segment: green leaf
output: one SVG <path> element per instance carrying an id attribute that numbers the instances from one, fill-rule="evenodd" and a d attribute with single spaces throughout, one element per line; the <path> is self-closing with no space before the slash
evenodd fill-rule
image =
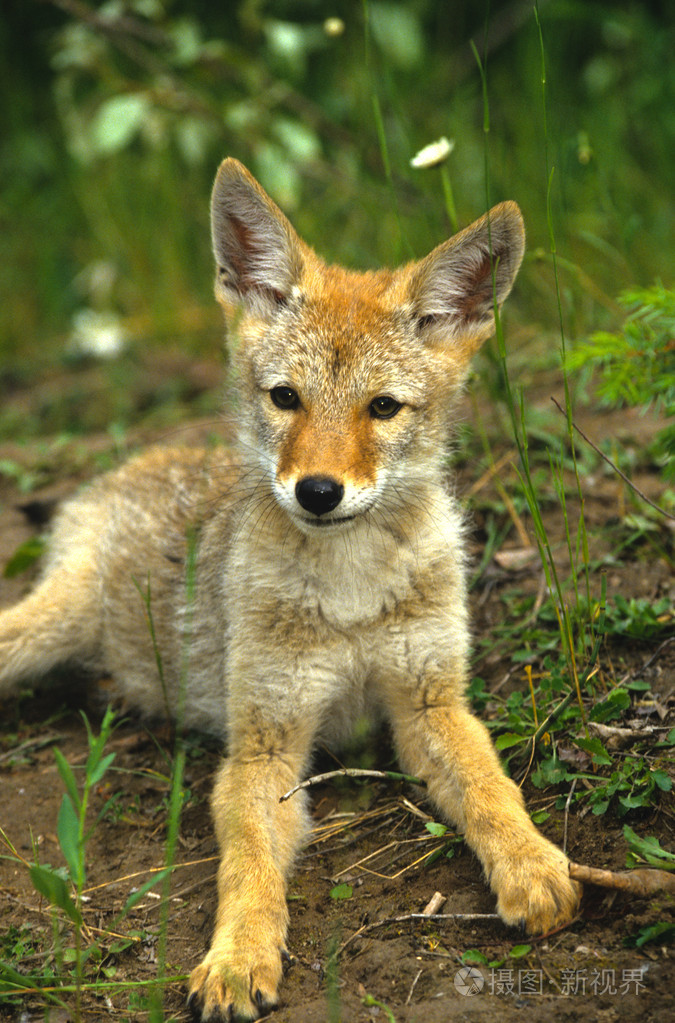
<path id="1" fill-rule="evenodd" d="M 643 927 L 636 933 L 624 937 L 623 942 L 624 946 L 631 947 L 641 947 L 648 943 L 657 941 L 662 945 L 667 945 L 672 944 L 675 939 L 675 923 L 670 920 L 663 920 L 650 925 Z"/>
<path id="2" fill-rule="evenodd" d="M 79 835 L 79 819 L 68 794 L 64 794 L 58 817 L 57 832 L 61 849 L 68 865 L 70 876 L 73 883 L 78 887 L 84 883 L 84 867 L 82 863 Z"/>
<path id="3" fill-rule="evenodd" d="M 549 758 L 541 762 L 539 766 L 532 774 L 532 781 L 535 786 L 539 788 L 544 788 L 549 785 L 555 785 L 573 776 L 562 762 L 553 758 Z"/>
<path id="4" fill-rule="evenodd" d="M 599 722 L 603 722 L 620 716 L 622 712 L 630 707 L 630 695 L 625 689 L 617 688 L 612 691 L 607 697 L 592 708 L 589 715 L 591 720 Z"/>
<path id="5" fill-rule="evenodd" d="M 78 813 L 81 806 L 81 800 L 74 774 L 72 769 L 59 749 L 55 746 L 54 753 L 59 774 L 65 786 L 74 808 Z"/>
<path id="6" fill-rule="evenodd" d="M 119 151 L 129 144 L 138 132 L 150 109 L 150 102 L 146 95 L 138 93 L 131 93 L 112 97 L 102 103 L 93 119 L 91 126 L 91 140 L 97 155 L 107 155 Z"/>
<path id="7" fill-rule="evenodd" d="M 446 834 L 448 830 L 447 826 L 439 822 L 429 821 L 424 823 L 426 829 L 433 837 L 442 837 Z"/>
<path id="8" fill-rule="evenodd" d="M 51 869 L 34 863 L 30 868 L 30 875 L 34 888 L 48 900 L 50 904 L 63 910 L 66 914 L 79 928 L 83 925 L 82 917 L 70 894 L 67 884 L 61 876 Z"/>
<path id="9" fill-rule="evenodd" d="M 672 790 L 672 780 L 668 774 L 664 771 L 659 769 L 659 770 L 650 771 L 651 777 L 660 790 L 668 792 Z"/>
<path id="10" fill-rule="evenodd" d="M 424 51 L 424 43 L 417 12 L 410 7 L 381 0 L 372 0 L 369 7 L 370 19 L 373 35 L 385 55 L 396 65 L 409 71 L 421 61 Z"/>
<path id="11" fill-rule="evenodd" d="M 31 978 L 17 971 L 7 963 L 0 961 L 0 990 L 8 994 L 15 992 L 20 993 L 28 987 L 32 986 L 31 982 Z"/>
<path id="12" fill-rule="evenodd" d="M 648 836 L 642 837 L 636 834 L 629 825 L 624 825 L 623 834 L 632 852 L 636 854 L 639 858 L 653 866 L 669 870 L 675 869 L 675 854 L 663 848 L 656 836 Z"/>
<path id="13" fill-rule="evenodd" d="M 574 741 L 577 746 L 587 752 L 591 753 L 593 762 L 598 765 L 611 766 L 613 761 L 600 740 L 594 737 L 590 738 L 577 737 Z"/>
<path id="14" fill-rule="evenodd" d="M 127 900 L 121 914 L 122 918 L 142 899 L 145 894 L 157 884 L 163 881 L 171 873 L 171 869 L 167 867 L 157 872 L 149 881 L 145 883 L 136 891 L 131 894 Z"/>
<path id="15" fill-rule="evenodd" d="M 176 19 L 169 27 L 169 32 L 172 37 L 174 45 L 174 63 L 178 66 L 186 66 L 194 63 L 201 55 L 203 43 L 199 24 L 193 18 L 185 17 Z"/>
<path id="16" fill-rule="evenodd" d="M 602 799 L 594 803 L 592 807 L 592 813 L 597 816 L 603 815 L 607 810 L 609 806 L 610 800 L 608 799 Z"/>
<path id="17" fill-rule="evenodd" d="M 276 118 L 273 127 L 274 134 L 294 161 L 301 164 L 310 162 L 319 159 L 321 155 L 321 143 L 319 138 L 311 128 L 304 122 L 281 118 Z"/>
<path id="18" fill-rule="evenodd" d="M 631 681 L 627 681 L 625 684 L 627 689 L 636 692 L 644 692 L 651 689 L 650 683 L 640 679 L 636 679 Z"/>
<path id="19" fill-rule="evenodd" d="M 635 943 L 636 947 L 641 947 L 645 944 L 657 940 L 664 945 L 672 943 L 675 938 L 675 924 L 671 921 L 662 921 L 641 929 L 638 933 Z"/>
<path id="20" fill-rule="evenodd" d="M 352 885 L 342 883 L 332 888 L 330 892 L 330 897 L 335 900 L 345 900 L 351 898 L 353 893 Z"/>
<path id="21" fill-rule="evenodd" d="M 116 755 L 115 753 L 111 753 L 99 761 L 88 774 L 88 779 L 89 785 L 93 787 L 99 782 L 114 760 Z"/>
<path id="22" fill-rule="evenodd" d="M 383 1012 L 389 1022 L 390 1023 L 396 1023 L 394 1014 L 390 1007 L 370 994 L 366 994 L 361 1003 L 365 1006 L 370 1006 L 375 1007 Z"/>
<path id="23" fill-rule="evenodd" d="M 9 579 L 13 579 L 34 565 L 37 560 L 42 556 L 45 548 L 45 543 L 43 537 L 32 537 L 27 540 L 18 546 L 6 564 L 3 573 L 4 578 Z"/>
<path id="24" fill-rule="evenodd" d="M 525 737 L 515 733 L 504 733 L 495 739 L 495 748 L 499 751 L 509 748 L 525 741 Z"/>
<path id="25" fill-rule="evenodd" d="M 461 962 L 465 964 L 475 963 L 478 964 L 487 964 L 488 960 L 486 956 L 480 951 L 475 949 L 471 949 L 464 952 L 461 957 Z"/>
<path id="26" fill-rule="evenodd" d="M 644 807 L 648 804 L 648 797 L 646 793 L 633 796 L 619 796 L 618 799 L 619 804 L 627 811 Z M 621 817 L 624 814 L 620 814 Z"/>
<path id="27" fill-rule="evenodd" d="M 528 944 L 514 945 L 509 952 L 509 958 L 514 959 L 521 958 L 529 954 L 532 950 L 532 946 Z"/>
<path id="28" fill-rule="evenodd" d="M 85 712 L 81 713 L 87 732 L 89 748 L 89 754 L 86 765 L 86 776 L 89 787 L 95 785 L 103 775 L 114 758 L 114 754 L 110 754 L 101 762 L 103 750 L 114 727 L 115 712 L 109 706 L 101 723 L 100 733 L 96 735 L 93 731 Z M 101 763 L 105 764 L 102 768 Z"/>
<path id="29" fill-rule="evenodd" d="M 433 852 L 425 861 L 425 867 L 427 869 L 443 856 L 444 852 L 444 847 L 440 847 Z"/>
<path id="30" fill-rule="evenodd" d="M 550 813 L 544 810 L 540 810 L 532 813 L 531 816 L 532 822 L 539 825 L 543 823 L 550 818 Z"/>

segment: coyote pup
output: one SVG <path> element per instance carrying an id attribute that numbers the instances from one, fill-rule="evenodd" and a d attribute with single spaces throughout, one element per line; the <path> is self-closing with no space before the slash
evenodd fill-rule
<path id="1" fill-rule="evenodd" d="M 212 233 L 217 270 L 215 290 L 227 322 L 240 401 L 237 453 L 154 449 L 98 480 L 59 511 L 43 579 L 21 604 L 0 614 L 0 696 L 19 680 L 68 661 L 115 676 L 125 698 L 147 713 L 177 712 L 185 725 L 221 732 L 228 752 L 217 777 L 211 806 L 221 853 L 212 948 L 191 976 L 189 1002 L 200 1019 L 256 1019 L 276 1003 L 287 933 L 286 880 L 309 824 L 303 793 L 281 803 L 279 798 L 304 776 L 317 742 L 339 743 L 362 714 L 382 714 L 390 724 L 403 768 L 426 780 L 433 803 L 461 830 L 483 865 L 503 921 L 540 934 L 571 920 L 579 897 L 564 855 L 534 829 L 516 786 L 503 774 L 485 727 L 469 712 L 464 697 L 469 639 L 461 516 L 444 485 L 443 458 L 452 422 L 452 405 L 473 354 L 494 328 L 494 306 L 507 298 L 521 261 L 525 236 L 518 206 L 506 201 L 423 259 L 395 271 L 356 273 L 322 263 L 243 166 L 231 158 L 221 164 L 212 195 Z M 135 581 L 150 580 L 153 620 L 164 667 L 164 694 Z M 198 536 L 193 597 L 186 597 L 187 535 Z M 190 648 L 185 698 L 180 693 L 186 643 Z"/>

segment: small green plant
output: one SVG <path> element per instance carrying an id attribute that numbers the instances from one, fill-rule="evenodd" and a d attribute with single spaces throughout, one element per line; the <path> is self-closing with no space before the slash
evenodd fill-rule
<path id="1" fill-rule="evenodd" d="M 332 887 L 329 894 L 331 899 L 336 900 L 345 900 L 351 898 L 353 894 L 353 890 L 352 886 L 346 883 L 342 883 Z"/>
<path id="2" fill-rule="evenodd" d="M 437 849 L 432 852 L 425 862 L 427 868 L 439 859 L 444 856 L 449 859 L 454 858 L 456 851 L 456 847 L 463 843 L 463 836 L 442 823 L 434 821 L 427 821 L 425 825 L 426 830 L 434 837 L 439 838 L 444 838 L 448 836 L 446 841 Z"/>
<path id="3" fill-rule="evenodd" d="M 590 368 L 598 374 L 597 393 L 609 407 L 641 406 L 646 410 L 652 407 L 674 421 L 655 434 L 652 444 L 652 453 L 661 466 L 664 477 L 671 481 L 675 479 L 675 291 L 658 282 L 647 288 L 635 288 L 622 292 L 619 297 L 620 304 L 629 311 L 620 329 L 614 332 L 603 331 L 594 333 L 585 341 L 579 342 L 568 354 L 568 365 L 571 369 Z"/>
<path id="4" fill-rule="evenodd" d="M 675 870 L 675 853 L 663 848 L 657 838 L 650 836 L 643 837 L 636 834 L 628 825 L 624 825 L 623 833 L 629 847 L 626 859 L 626 865 L 631 868 L 646 865 L 663 870 Z M 628 935 L 623 939 L 626 946 L 640 948 L 645 944 L 657 943 L 662 946 L 672 945 L 675 938 L 675 924 L 670 918 L 644 926 L 636 933 Z"/>
<path id="5" fill-rule="evenodd" d="M 396 1023 L 395 1015 L 390 1007 L 370 994 L 366 994 L 362 1001 L 362 1004 L 367 1007 L 375 1007 L 381 1011 L 389 1022 L 390 1023 Z"/>
<path id="6" fill-rule="evenodd" d="M 500 968 L 508 960 L 504 958 L 491 959 L 481 951 L 477 949 L 467 949 L 461 956 L 461 962 L 465 965 L 484 965 L 492 969 Z M 529 944 L 516 944 L 508 951 L 507 958 L 511 960 L 516 960 L 524 958 L 532 952 L 532 946 Z"/>
<path id="7" fill-rule="evenodd" d="M 526 617 L 526 626 L 508 624 L 498 631 L 514 666 L 521 662 L 527 685 L 518 687 L 505 696 L 489 693 L 482 678 L 474 678 L 468 690 L 475 708 L 488 716 L 488 726 L 496 732 L 495 745 L 512 770 L 521 771 L 533 763 L 532 782 L 539 788 L 555 785 L 582 782 L 573 794 L 574 802 L 585 801 L 597 815 L 611 810 L 618 816 L 655 806 L 672 787 L 667 757 L 648 740 L 641 742 L 637 733 L 630 758 L 605 746 L 592 727 L 629 718 L 634 702 L 650 690 L 649 684 L 640 678 L 628 678 L 620 684 L 609 685 L 607 674 L 598 670 L 606 641 L 616 644 L 657 641 L 673 628 L 673 612 L 669 599 L 626 598 L 618 594 L 607 600 L 602 595 L 588 606 L 584 595 L 567 610 L 572 625 L 579 619 L 595 622 L 596 642 L 575 687 L 570 686 L 569 659 L 560 648 L 558 615 L 555 600 L 544 601 L 534 617 L 530 612 L 533 598 L 511 589 L 504 595 L 512 614 Z M 578 631 L 574 653 L 579 660 L 584 656 L 582 637 Z M 559 807 L 564 807 L 567 794 L 559 799 Z"/>
<path id="8" fill-rule="evenodd" d="M 20 927 L 10 924 L 6 931 L 0 938 L 0 959 L 14 961 L 23 959 L 27 956 L 37 952 L 39 946 L 36 942 L 33 930 L 29 925 L 23 923 Z"/>
<path id="9" fill-rule="evenodd" d="M 115 714 L 109 707 L 102 721 L 99 734 L 95 734 L 86 716 L 82 714 L 87 731 L 89 751 L 84 768 L 84 778 L 80 788 L 72 768 L 58 748 L 54 750 L 58 771 L 65 788 L 57 823 L 58 842 L 66 863 L 65 869 L 38 862 L 36 846 L 33 863 L 29 863 L 22 858 L 3 831 L 0 835 L 12 859 L 27 866 L 34 889 L 48 902 L 52 916 L 53 956 L 42 971 L 23 975 L 10 964 L 20 961 L 26 950 L 18 935 L 11 944 L 3 943 L 4 961 L 0 962 L 0 993 L 7 996 L 18 995 L 28 989 L 42 990 L 47 1001 L 66 1006 L 59 994 L 75 992 L 75 1019 L 82 1019 L 82 992 L 85 985 L 97 987 L 111 977 L 113 969 L 103 964 L 105 935 L 87 942 L 83 916 L 87 845 L 99 821 L 105 816 L 118 797 L 114 794 L 104 805 L 92 822 L 88 819 L 91 797 L 113 762 L 115 753 L 104 754 L 106 744 L 114 728 Z M 111 926 L 112 930 L 151 888 L 164 879 L 169 871 L 165 869 L 154 874 L 150 880 L 131 894 L 121 912 Z M 118 940 L 107 952 L 123 950 L 133 938 Z M 64 920 L 72 931 L 72 945 L 67 939 L 67 931 L 62 927 Z"/>
<path id="10" fill-rule="evenodd" d="M 659 868 L 663 870 L 675 870 L 675 854 L 663 848 L 657 838 L 652 836 L 642 837 L 638 835 L 628 825 L 624 825 L 623 834 L 629 846 L 629 851 L 626 858 L 626 865 L 631 868 L 645 863 L 650 866 Z"/>
<path id="11" fill-rule="evenodd" d="M 549 757 L 543 758 L 532 774 L 531 781 L 537 787 L 542 788 L 563 783 L 583 782 L 583 786 L 573 792 L 574 802 L 586 801 L 595 816 L 603 815 L 612 807 L 617 817 L 622 817 L 632 811 L 649 809 L 657 802 L 661 794 L 672 791 L 672 780 L 664 768 L 655 765 L 651 758 L 633 755 L 622 760 L 612 757 L 598 738 L 587 739 L 578 737 L 573 741 L 577 748 L 587 754 L 588 770 L 576 769 L 560 759 L 554 751 Z M 569 796 L 565 794 L 559 797 L 556 805 L 558 809 L 564 809 Z M 602 768 L 612 768 L 608 776 L 602 773 Z"/>
<path id="12" fill-rule="evenodd" d="M 671 600 L 666 596 L 652 603 L 646 598 L 632 597 L 627 599 L 620 594 L 616 594 L 606 608 L 606 629 L 617 637 L 634 640 L 650 641 L 673 626 L 675 622 L 675 612 Z"/>
<path id="13" fill-rule="evenodd" d="M 675 923 L 669 920 L 664 920 L 641 928 L 637 933 L 624 937 L 624 946 L 640 948 L 644 945 L 651 943 L 657 943 L 661 946 L 672 945 L 675 941 Z"/>
<path id="14" fill-rule="evenodd" d="M 76 1015 L 81 1011 L 80 990 L 85 962 L 94 949 L 83 949 L 82 894 L 86 879 L 85 857 L 86 845 L 95 825 L 88 825 L 87 814 L 92 790 L 101 780 L 113 761 L 114 754 L 103 755 L 103 750 L 113 728 L 114 714 L 109 707 L 104 717 L 99 735 L 95 736 L 85 715 L 83 714 L 88 736 L 89 752 L 86 764 L 83 788 L 80 792 L 72 769 L 59 749 L 54 750 L 58 771 L 66 789 L 58 817 L 57 833 L 60 847 L 67 864 L 67 877 L 60 871 L 36 861 L 30 868 L 30 875 L 34 886 L 49 902 L 55 910 L 59 910 L 71 921 L 74 931 L 74 965 L 76 989 Z M 72 886 L 72 895 L 68 883 Z"/>

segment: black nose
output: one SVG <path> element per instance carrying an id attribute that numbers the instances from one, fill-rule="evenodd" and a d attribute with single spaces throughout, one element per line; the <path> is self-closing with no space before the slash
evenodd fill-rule
<path id="1" fill-rule="evenodd" d="M 303 509 L 315 515 L 319 516 L 334 510 L 343 498 L 344 488 L 339 482 L 327 477 L 305 477 L 297 483 L 295 489 L 296 498 Z"/>

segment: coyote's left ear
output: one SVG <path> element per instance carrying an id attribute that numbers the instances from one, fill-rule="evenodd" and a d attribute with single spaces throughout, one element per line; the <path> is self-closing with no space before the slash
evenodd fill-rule
<path id="1" fill-rule="evenodd" d="M 523 220 L 518 206 L 513 202 L 504 202 L 464 230 L 435 249 L 415 266 L 409 285 L 409 294 L 421 329 L 441 338 L 463 342 L 472 351 L 495 330 L 494 312 L 495 300 L 499 307 L 509 294 L 522 260 L 525 239 Z"/>

